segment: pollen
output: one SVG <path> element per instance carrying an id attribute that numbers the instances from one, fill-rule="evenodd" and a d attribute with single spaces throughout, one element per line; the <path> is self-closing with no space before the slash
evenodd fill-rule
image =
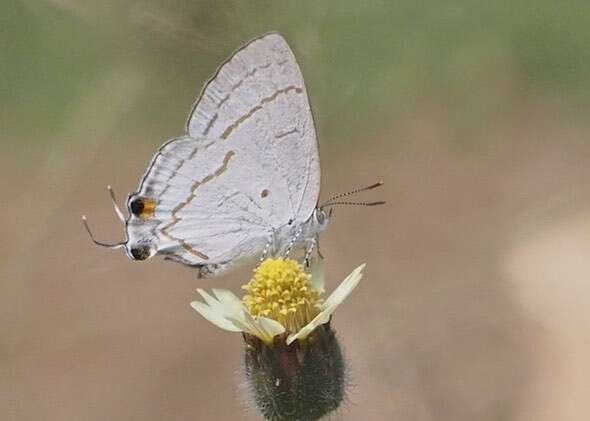
<path id="1" fill-rule="evenodd" d="M 262 262 L 254 272 L 254 276 L 247 284 L 241 287 L 248 292 L 243 298 L 243 302 L 254 317 L 261 316 L 273 319 L 282 324 L 289 333 L 297 332 L 317 315 L 322 302 L 321 292 L 312 288 L 310 281 L 311 275 L 306 272 L 302 266 L 293 259 L 269 258 Z"/>

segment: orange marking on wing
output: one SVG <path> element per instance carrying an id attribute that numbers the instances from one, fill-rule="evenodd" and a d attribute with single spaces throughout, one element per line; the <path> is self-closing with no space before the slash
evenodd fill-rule
<path id="1" fill-rule="evenodd" d="M 155 199 L 146 198 L 142 198 L 143 205 L 143 209 L 142 209 L 140 214 L 139 215 L 140 218 L 144 220 L 148 219 L 154 216 L 157 202 Z"/>

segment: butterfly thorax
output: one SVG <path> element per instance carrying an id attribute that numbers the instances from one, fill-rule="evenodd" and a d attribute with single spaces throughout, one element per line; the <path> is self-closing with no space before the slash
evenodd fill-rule
<path id="1" fill-rule="evenodd" d="M 304 247 L 308 247 L 317 240 L 318 234 L 325 230 L 329 222 L 329 217 L 321 208 L 315 208 L 309 218 L 305 221 L 298 224 L 291 221 L 274 231 L 271 249 L 271 254 L 276 255 L 283 255 L 289 252 L 291 248 Z"/>

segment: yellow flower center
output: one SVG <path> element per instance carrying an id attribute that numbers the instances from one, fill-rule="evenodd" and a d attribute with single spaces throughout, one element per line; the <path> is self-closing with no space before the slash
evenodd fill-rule
<path id="1" fill-rule="evenodd" d="M 241 287 L 248 292 L 242 299 L 250 313 L 255 317 L 261 316 L 273 319 L 279 322 L 291 333 L 297 332 L 317 315 L 322 301 L 320 291 L 313 289 L 310 283 L 311 277 L 296 260 L 279 258 L 275 259 L 268 258 L 254 272 L 254 277 L 245 285 Z"/>

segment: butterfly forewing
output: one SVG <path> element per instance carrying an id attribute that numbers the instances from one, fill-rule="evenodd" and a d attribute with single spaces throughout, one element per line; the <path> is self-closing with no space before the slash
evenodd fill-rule
<path id="1" fill-rule="evenodd" d="M 194 137 L 206 136 L 241 144 L 263 161 L 270 161 L 283 180 L 281 187 L 288 190 L 291 202 L 291 218 L 297 221 L 307 220 L 317 203 L 320 181 L 320 170 L 315 129 L 303 77 L 294 55 L 282 35 L 271 33 L 254 40 L 239 50 L 225 63 L 220 67 L 216 75 L 204 88 L 193 109 L 187 125 L 188 134 Z"/>

